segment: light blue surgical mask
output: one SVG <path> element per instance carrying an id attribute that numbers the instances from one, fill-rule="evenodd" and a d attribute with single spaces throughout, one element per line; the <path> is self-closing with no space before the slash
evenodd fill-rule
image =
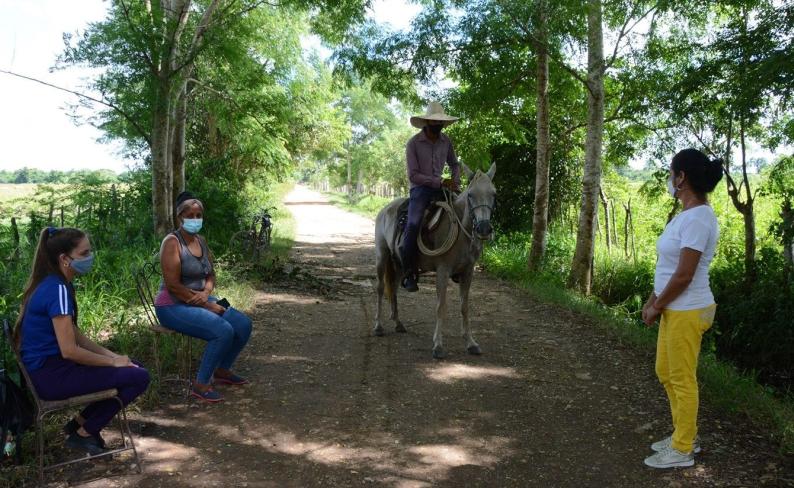
<path id="1" fill-rule="evenodd" d="M 187 232 L 191 234 L 197 234 L 201 230 L 203 223 L 203 218 L 189 219 L 185 218 L 183 221 L 182 228 Z"/>
<path id="2" fill-rule="evenodd" d="M 77 275 L 83 275 L 89 272 L 92 268 L 94 260 L 94 254 L 92 253 L 84 258 L 77 259 L 73 258 L 69 266 L 74 270 Z"/>

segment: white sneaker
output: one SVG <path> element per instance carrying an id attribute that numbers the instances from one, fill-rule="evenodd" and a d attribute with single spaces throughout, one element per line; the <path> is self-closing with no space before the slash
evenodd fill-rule
<path id="1" fill-rule="evenodd" d="M 662 450 L 644 460 L 644 463 L 648 466 L 655 468 L 688 467 L 694 465 L 694 452 L 683 453 L 671 447 Z"/>
<path id="2" fill-rule="evenodd" d="M 672 447 L 672 438 L 671 436 L 659 441 L 654 443 L 650 446 L 653 451 L 658 452 L 668 448 Z M 698 435 L 693 442 L 693 453 L 697 454 L 701 452 L 700 439 Z"/>

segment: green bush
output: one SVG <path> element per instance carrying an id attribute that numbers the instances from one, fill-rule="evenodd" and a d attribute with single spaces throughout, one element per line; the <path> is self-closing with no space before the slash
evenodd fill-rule
<path id="1" fill-rule="evenodd" d="M 758 276 L 757 281 L 748 287 L 743 279 L 743 260 L 712 269 L 712 285 L 718 305 L 715 324 L 717 357 L 731 360 L 742 369 L 756 372 L 762 381 L 789 389 L 794 376 L 794 301 L 794 286 L 786 269 L 786 264 L 778 249 L 764 248 L 759 251 L 757 262 Z"/>

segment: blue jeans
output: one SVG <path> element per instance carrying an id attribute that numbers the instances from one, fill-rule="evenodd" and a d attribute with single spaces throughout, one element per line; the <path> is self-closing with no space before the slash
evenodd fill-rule
<path id="1" fill-rule="evenodd" d="M 216 368 L 230 369 L 249 339 L 252 331 L 252 322 L 246 315 L 231 307 L 221 316 L 202 307 L 181 303 L 174 305 L 155 307 L 156 315 L 163 326 L 192 337 L 196 337 L 208 341 L 197 374 L 197 381 L 202 384 L 209 384 Z M 210 297 L 210 301 L 216 301 L 216 297 Z"/>
<path id="2" fill-rule="evenodd" d="M 402 244 L 400 256 L 402 262 L 404 274 L 411 273 L 416 274 L 416 256 L 418 252 L 418 246 L 417 239 L 424 214 L 430 203 L 435 198 L 440 198 L 443 194 L 441 190 L 423 186 L 418 186 L 410 189 L 407 221 Z"/>

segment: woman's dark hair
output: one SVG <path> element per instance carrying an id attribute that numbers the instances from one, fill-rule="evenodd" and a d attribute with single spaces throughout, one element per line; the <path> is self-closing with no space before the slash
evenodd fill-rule
<path id="1" fill-rule="evenodd" d="M 34 291 L 47 275 L 55 274 L 67 281 L 59 264 L 59 255 L 68 254 L 77 247 L 86 236 L 84 231 L 74 228 L 60 228 L 48 227 L 41 231 L 33 262 L 30 276 L 24 290 L 19 312 L 14 331 L 14 343 L 19 346 L 21 339 L 21 326 L 27 304 Z M 74 290 L 71 286 L 67 286 L 72 299 L 74 299 Z M 74 322 L 77 323 L 77 310 L 75 301 L 75 311 Z"/>
<path id="2" fill-rule="evenodd" d="M 711 160 L 702 152 L 693 148 L 689 148 L 680 151 L 673 157 L 671 167 L 673 171 L 674 175 L 684 172 L 690 185 L 695 192 L 702 195 L 712 192 L 723 176 L 723 160 L 718 158 Z"/>

